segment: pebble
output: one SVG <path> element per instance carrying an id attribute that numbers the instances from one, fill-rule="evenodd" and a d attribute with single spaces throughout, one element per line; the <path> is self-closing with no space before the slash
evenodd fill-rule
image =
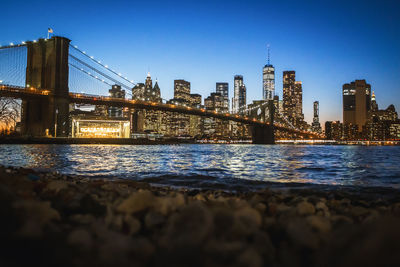
<path id="1" fill-rule="evenodd" d="M 296 205 L 297 211 L 298 214 L 303 216 L 304 215 L 311 215 L 315 213 L 315 209 L 314 205 L 308 202 L 304 201 L 301 202 Z"/>
<path id="2" fill-rule="evenodd" d="M 131 214 L 145 210 L 154 205 L 154 201 L 156 201 L 155 197 L 154 196 L 151 191 L 145 190 L 140 190 L 140 191 L 132 193 L 129 197 L 122 202 L 117 208 L 117 211 L 129 214 Z"/>
<path id="3" fill-rule="evenodd" d="M 329 220 L 329 219 L 319 216 L 312 215 L 306 218 L 311 227 L 322 233 L 329 232 L 331 229 L 331 224 Z"/>
<path id="4" fill-rule="evenodd" d="M 398 220 L 391 217 L 400 217 L 400 203 L 396 203 L 398 196 L 389 201 L 385 194 L 378 199 L 360 199 L 359 195 L 348 193 L 305 191 L 270 191 L 230 193 L 218 190 L 177 190 L 165 187 L 153 188 L 149 185 L 101 180 L 83 179 L 55 174 L 38 173 L 39 180 L 29 179 L 30 171 L 9 169 L 14 173 L 23 172 L 10 183 L 0 175 L 0 211 L 3 216 L 2 227 L 4 233 L 0 241 L 11 247 L 17 245 L 18 252 L 24 255 L 34 255 L 28 259 L 33 265 L 35 256 L 47 251 L 43 263 L 52 263 L 52 257 L 63 256 L 69 266 L 166 266 L 170 264 L 175 266 L 361 266 L 378 266 L 376 259 L 384 265 L 400 266 L 400 258 L 392 257 L 397 251 L 394 245 L 400 234 L 397 228 Z"/>
<path id="5" fill-rule="evenodd" d="M 247 224 L 251 224 L 257 226 L 255 227 L 260 227 L 262 220 L 260 213 L 255 209 L 249 207 L 245 207 L 240 209 L 235 212 L 235 216 L 240 219 L 243 220 L 245 220 Z"/>
<path id="6" fill-rule="evenodd" d="M 179 212 L 175 213 L 169 218 L 166 230 L 166 233 L 162 241 L 163 246 L 169 247 L 170 246 L 174 247 L 197 246 L 201 244 L 206 238 L 209 235 L 213 225 L 213 220 L 212 215 L 208 209 L 200 202 L 193 202 L 182 208 Z"/>
<path id="7" fill-rule="evenodd" d="M 46 187 L 46 190 L 55 192 L 56 193 L 60 192 L 61 190 L 69 188 L 68 187 L 68 183 L 64 181 L 59 180 L 55 180 L 48 183 Z"/>

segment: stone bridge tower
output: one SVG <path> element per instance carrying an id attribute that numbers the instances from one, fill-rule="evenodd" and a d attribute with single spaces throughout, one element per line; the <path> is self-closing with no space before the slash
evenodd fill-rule
<path id="1" fill-rule="evenodd" d="M 32 87 L 38 90 L 49 90 L 49 97 L 41 99 L 24 99 L 22 102 L 22 134 L 26 136 L 34 136 L 38 137 L 43 136 L 47 133 L 52 136 L 63 137 L 68 136 L 69 130 L 69 93 L 68 82 L 69 68 L 68 63 L 69 47 L 70 39 L 55 36 L 50 39 L 40 39 L 36 42 L 27 42 L 27 56 L 26 87 Z"/>

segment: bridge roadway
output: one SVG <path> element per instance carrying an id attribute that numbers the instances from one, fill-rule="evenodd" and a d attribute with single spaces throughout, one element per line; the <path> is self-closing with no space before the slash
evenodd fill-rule
<path id="1" fill-rule="evenodd" d="M 118 107 L 124 107 L 136 109 L 156 110 L 181 113 L 182 114 L 193 115 L 216 118 L 227 121 L 233 121 L 249 125 L 258 126 L 269 126 L 270 122 L 264 122 L 244 116 L 240 116 L 236 114 L 224 113 L 220 113 L 203 109 L 195 108 L 184 106 L 146 101 L 115 98 L 110 97 L 75 93 L 69 93 L 69 103 L 85 104 L 100 105 Z M 51 95 L 49 90 L 22 87 L 10 85 L 0 85 L 0 96 L 22 99 L 33 98 L 45 98 Z M 285 127 L 277 123 L 274 123 L 274 129 L 279 131 L 288 132 L 310 138 L 322 138 L 318 134 Z"/>

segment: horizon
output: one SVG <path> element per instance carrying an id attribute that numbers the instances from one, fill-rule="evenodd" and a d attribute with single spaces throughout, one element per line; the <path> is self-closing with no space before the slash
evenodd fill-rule
<path id="1" fill-rule="evenodd" d="M 247 104 L 262 98 L 262 68 L 267 62 L 267 43 L 271 46 L 271 63 L 275 68 L 275 94 L 282 98 L 282 71 L 296 70 L 296 80 L 303 82 L 303 112 L 307 122 L 312 122 L 313 102 L 320 101 L 320 121 L 322 128 L 327 120 L 342 120 L 342 85 L 358 79 L 365 79 L 375 93 L 379 107 L 384 110 L 392 103 L 400 111 L 400 54 L 397 49 L 400 45 L 399 31 L 400 21 L 395 15 L 400 6 L 396 1 L 373 2 L 360 6 L 363 2 L 355 1 L 342 8 L 340 3 L 323 4 L 315 3 L 301 4 L 289 1 L 278 4 L 252 1 L 248 5 L 236 2 L 226 7 L 219 2 L 185 3 L 176 0 L 174 5 L 153 1 L 154 5 L 142 3 L 126 3 L 126 9 L 116 8 L 116 22 L 100 17 L 83 15 L 93 3 L 91 10 L 96 14 L 112 14 L 111 10 L 103 10 L 102 6 L 91 1 L 80 4 L 85 11 L 78 10 L 74 20 L 70 20 L 71 6 L 67 4 L 57 8 L 63 12 L 52 12 L 52 7 L 46 0 L 36 4 L 29 3 L 23 6 L 16 21 L 9 18 L 16 3 L 6 3 L 5 8 L 4 23 L 0 28 L 3 33 L 2 44 L 38 38 L 47 36 L 47 28 L 53 28 L 54 34 L 67 37 L 76 45 L 136 82 L 144 82 L 148 70 L 161 88 L 162 98 L 173 98 L 173 79 L 185 79 L 191 83 L 191 93 L 201 94 L 203 100 L 214 91 L 216 82 L 229 82 L 229 101 L 233 96 L 233 75 L 243 75 L 247 91 Z M 47 9 L 48 19 L 32 20 L 28 14 L 40 9 Z M 283 27 L 281 31 L 259 19 L 264 12 L 272 16 L 270 20 Z M 351 15 L 346 24 L 334 15 L 347 10 Z M 293 17 L 294 24 L 283 19 L 274 21 L 283 14 L 283 10 Z M 237 8 L 242 12 L 243 22 L 230 18 Z M 151 8 L 152 12 L 144 14 L 128 11 L 145 10 L 142 6 Z M 106 32 L 111 36 L 105 39 L 99 32 Z M 368 20 L 360 20 L 361 14 L 367 15 Z M 135 14 L 131 19 L 125 18 L 125 14 Z M 183 23 L 173 15 L 182 15 Z M 363 12 L 351 13 L 359 9 Z"/>

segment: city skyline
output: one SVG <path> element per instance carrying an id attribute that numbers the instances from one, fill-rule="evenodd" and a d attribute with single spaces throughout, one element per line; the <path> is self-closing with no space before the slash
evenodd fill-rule
<path id="1" fill-rule="evenodd" d="M 351 80 L 364 79 L 370 84 L 380 106 L 385 107 L 393 103 L 398 111 L 400 107 L 399 54 L 394 48 L 400 44 L 398 32 L 399 19 L 394 16 L 399 5 L 393 1 L 386 1 L 379 6 L 376 2 L 361 6 L 357 0 L 341 8 L 339 4 L 326 5 L 296 4 L 289 1 L 279 4 L 251 1 L 251 5 L 237 2 L 225 6 L 221 2 L 194 4 L 184 3 L 166 4 L 154 2 L 150 4 L 140 3 L 118 5 L 106 12 L 102 6 L 89 2 L 80 4 L 86 11 L 76 11 L 81 15 L 88 10 L 103 15 L 112 14 L 122 20 L 112 21 L 101 16 L 78 16 L 78 22 L 68 19 L 73 7 L 73 2 L 56 8 L 44 1 L 34 5 L 28 3 L 20 10 L 18 22 L 8 19 L 16 3 L 5 3 L 5 23 L 1 27 L 4 42 L 17 42 L 27 37 L 34 39 L 46 35 L 47 27 L 53 27 L 55 35 L 63 35 L 72 39 L 78 45 L 137 82 L 149 71 L 158 79 L 163 98 L 170 99 L 173 94 L 173 79 L 184 79 L 191 82 L 193 92 L 201 94 L 204 98 L 214 91 L 216 82 L 229 82 L 229 98 L 233 96 L 233 77 L 238 74 L 243 75 L 247 89 L 247 104 L 262 99 L 262 68 L 267 62 L 267 43 L 271 44 L 271 63 L 275 68 L 276 77 L 275 81 L 277 94 L 282 99 L 282 73 L 286 70 L 296 70 L 296 79 L 303 82 L 303 111 L 307 122 L 313 122 L 313 101 L 320 101 L 320 122 L 342 119 L 341 86 Z M 139 12 L 128 18 L 125 12 L 142 10 L 149 7 L 153 15 L 140 23 L 143 14 Z M 29 17 L 30 12 L 37 12 L 41 8 L 46 11 L 46 19 L 32 21 Z M 344 11 L 352 15 L 346 28 L 340 16 L 334 16 Z M 240 9 L 246 19 L 238 20 L 229 18 L 236 9 Z M 256 24 L 268 14 L 274 25 Z M 284 9 L 293 19 L 286 23 L 282 17 Z M 184 24 L 172 15 L 181 14 Z M 327 12 L 325 19 L 316 11 Z M 385 17 L 372 14 L 385 11 Z M 220 10 L 225 12 L 220 17 L 215 16 Z M 356 20 L 365 15 L 369 20 Z M 296 11 L 302 13 L 300 18 Z"/>

